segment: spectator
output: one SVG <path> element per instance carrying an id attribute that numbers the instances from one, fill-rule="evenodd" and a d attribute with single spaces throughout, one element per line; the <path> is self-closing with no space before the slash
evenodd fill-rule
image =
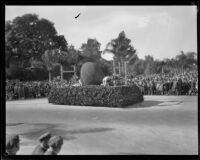
<path id="1" fill-rule="evenodd" d="M 109 86 L 111 79 L 111 77 L 109 76 L 107 76 L 103 78 L 102 83 L 103 86 Z"/>
<path id="2" fill-rule="evenodd" d="M 33 149 L 32 155 L 42 155 L 46 152 L 49 147 L 48 143 L 50 138 L 51 138 L 51 133 L 48 132 L 44 134 L 39 137 L 39 142 L 41 143 L 37 145 L 34 150 Z"/>
<path id="3" fill-rule="evenodd" d="M 145 95 L 150 94 L 171 94 L 184 95 L 188 94 L 193 95 L 197 95 L 198 93 L 198 73 L 196 72 L 188 72 L 183 75 L 175 73 L 173 74 L 153 74 L 148 76 L 144 75 L 133 76 L 129 75 L 128 76 L 128 85 L 130 85 L 134 84 L 138 86 L 143 94 Z M 18 99 L 22 97 L 26 98 L 30 98 L 47 97 L 49 92 L 50 92 L 51 87 L 56 86 L 68 86 L 70 85 L 79 86 L 82 84 L 78 83 L 77 77 L 73 76 L 69 81 L 64 80 L 61 83 L 58 77 L 55 81 L 50 82 L 46 81 L 33 81 L 21 82 L 20 86 L 20 88 L 18 84 L 19 82 L 17 81 L 13 81 L 7 80 L 6 83 L 6 100 Z M 125 81 L 123 77 L 110 76 L 106 81 L 104 80 L 103 85 L 108 85 L 113 86 L 114 84 L 114 78 L 116 83 L 116 85 L 123 85 Z M 179 77 L 179 81 L 178 82 L 177 77 Z"/>
<path id="4" fill-rule="evenodd" d="M 57 155 L 60 151 L 63 144 L 63 138 L 60 136 L 56 136 L 52 137 L 49 141 L 49 144 L 50 148 L 46 151 L 44 155 Z"/>
<path id="5" fill-rule="evenodd" d="M 16 154 L 20 148 L 20 144 L 19 146 L 20 140 L 18 135 L 8 135 L 10 136 L 6 136 L 6 153 L 9 155 L 16 155 Z"/>

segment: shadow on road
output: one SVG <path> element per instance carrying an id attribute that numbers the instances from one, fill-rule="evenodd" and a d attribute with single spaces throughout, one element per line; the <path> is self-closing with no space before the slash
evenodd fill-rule
<path id="1" fill-rule="evenodd" d="M 37 141 L 39 137 L 43 134 L 47 132 L 51 132 L 52 135 L 58 135 L 62 136 L 65 140 L 72 140 L 77 138 L 71 135 L 77 134 L 81 134 L 94 133 L 110 131 L 115 130 L 114 128 L 102 128 L 104 127 L 94 128 L 90 127 L 67 130 L 68 129 L 62 129 L 58 128 L 59 126 L 60 125 L 51 124 L 23 124 L 29 126 L 34 126 L 32 127 L 36 129 L 31 129 L 30 131 L 23 133 L 19 134 L 22 136 L 31 140 L 35 140 Z M 40 128 L 39 130 L 37 126 L 41 126 L 42 125 L 42 129 Z"/>
<path id="2" fill-rule="evenodd" d="M 143 102 L 132 105 L 130 105 L 126 107 L 124 107 L 124 109 L 137 108 L 144 108 L 148 107 L 157 106 L 165 101 L 143 101 Z"/>
<path id="3" fill-rule="evenodd" d="M 150 101 L 143 101 L 143 102 L 132 105 L 130 105 L 124 108 L 124 109 L 137 108 L 143 108 L 156 106 L 157 107 L 169 106 L 178 105 L 184 102 L 182 101 L 154 101 L 156 100 L 152 101 L 148 100 Z"/>
<path id="4" fill-rule="evenodd" d="M 66 131 L 67 133 L 72 134 L 81 134 L 90 133 L 103 132 L 115 130 L 114 128 L 85 128 L 85 129 L 71 130 L 72 131 L 68 130 L 70 131 Z"/>
<path id="5" fill-rule="evenodd" d="M 32 140 L 36 140 L 43 134 L 47 132 L 50 132 L 52 129 L 56 127 L 56 125 L 52 124 L 23 124 L 26 125 L 29 127 L 32 126 L 32 128 L 29 132 L 21 133 L 20 135 Z M 42 126 L 42 129 L 38 129 L 37 126 Z"/>
<path id="6" fill-rule="evenodd" d="M 23 123 L 7 123 L 6 126 L 15 126 L 25 124 Z"/>

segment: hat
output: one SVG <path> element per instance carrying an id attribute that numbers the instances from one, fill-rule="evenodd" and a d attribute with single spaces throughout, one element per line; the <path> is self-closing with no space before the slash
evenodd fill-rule
<path id="1" fill-rule="evenodd" d="M 15 145 L 16 147 L 17 142 L 18 144 L 20 140 L 19 137 L 19 135 L 8 135 L 10 136 L 6 136 L 6 149 L 12 149 Z"/>
<path id="2" fill-rule="evenodd" d="M 49 146 L 53 147 L 54 148 L 60 147 L 63 143 L 63 138 L 60 136 L 56 136 L 52 137 L 49 141 Z"/>
<path id="3" fill-rule="evenodd" d="M 49 140 L 51 138 L 51 134 L 52 133 L 49 132 L 45 133 L 39 137 L 39 141 L 41 142 L 45 140 Z"/>

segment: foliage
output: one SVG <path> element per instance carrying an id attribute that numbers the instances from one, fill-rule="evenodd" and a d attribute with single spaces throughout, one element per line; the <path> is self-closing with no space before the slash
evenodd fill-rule
<path id="1" fill-rule="evenodd" d="M 79 62 L 80 58 L 79 54 L 80 54 L 74 47 L 72 44 L 71 47 L 70 45 L 67 51 L 57 50 L 55 52 L 56 61 L 64 66 L 68 66 L 77 64 Z"/>
<path id="2" fill-rule="evenodd" d="M 144 73 L 145 75 L 149 75 L 155 73 L 154 64 L 154 58 L 152 56 L 148 55 L 146 57 L 145 55 L 145 60 L 146 64 Z"/>
<path id="3" fill-rule="evenodd" d="M 136 75 L 144 74 L 149 75 L 149 74 L 162 73 L 181 73 L 182 68 L 183 66 L 183 69 L 188 71 L 191 70 L 197 69 L 197 53 L 193 52 L 186 52 L 188 53 L 181 52 L 181 54 L 180 54 L 175 57 L 171 58 L 172 59 L 167 58 L 163 60 L 154 60 L 154 59 L 151 55 L 145 56 L 145 60 L 141 59 L 136 59 L 136 61 L 132 64 L 130 65 L 129 63 L 129 73 L 136 73 Z"/>
<path id="4" fill-rule="evenodd" d="M 105 76 L 109 76 L 112 75 L 113 69 L 112 62 L 110 61 L 108 61 L 102 58 L 100 58 L 97 62 L 97 63 L 101 68 L 101 69 L 103 72 Z"/>
<path id="5" fill-rule="evenodd" d="M 82 65 L 88 62 L 96 62 L 105 76 L 112 74 L 113 70 L 112 62 L 107 61 L 101 58 L 100 43 L 95 39 L 89 38 L 86 43 L 83 43 L 80 50 L 76 50 L 73 45 L 69 46 L 63 35 L 58 35 L 53 23 L 45 18 L 38 18 L 38 15 L 34 14 L 26 14 L 16 17 L 14 20 L 5 22 L 5 51 L 6 73 L 6 77 L 10 79 L 24 79 L 21 77 L 35 77 L 35 72 L 38 68 L 42 73 L 47 74 L 52 72 L 59 73 L 58 68 L 54 67 L 60 64 L 66 67 L 73 65 L 77 65 L 77 74 L 80 75 Z M 124 68 L 123 61 L 128 61 L 128 72 L 135 75 L 142 74 L 167 73 L 181 72 L 183 70 L 188 71 L 196 69 L 197 71 L 197 53 L 193 52 L 186 52 L 181 51 L 179 55 L 170 59 L 156 60 L 151 56 L 146 56 L 145 60 L 139 59 L 134 48 L 131 44 L 131 39 L 127 38 L 124 31 L 119 33 L 117 38 L 111 40 L 107 45 L 103 53 L 110 52 L 114 54 L 114 59 L 121 63 L 120 66 L 120 74 L 123 75 Z M 48 77 L 48 75 L 44 75 L 44 77 Z"/>
<path id="6" fill-rule="evenodd" d="M 118 36 L 118 38 L 112 40 L 107 44 L 106 48 L 103 53 L 109 52 L 113 54 L 114 54 L 114 61 L 118 61 L 120 63 L 119 72 L 120 75 L 124 74 L 124 61 L 128 61 L 129 63 L 133 63 L 134 59 L 138 59 L 137 58 L 135 55 L 136 51 L 132 45 L 130 44 L 131 42 L 131 40 L 127 38 L 124 31 L 122 31 Z"/>
<path id="7" fill-rule="evenodd" d="M 112 47 L 112 49 L 110 50 L 121 63 L 122 59 L 124 62 L 124 60 L 128 60 L 133 54 L 135 54 L 136 51 L 130 43 L 131 43 L 131 40 L 127 38 L 126 37 L 125 32 L 123 31 L 119 33 L 118 38 L 112 40 L 110 43 Z"/>
<path id="8" fill-rule="evenodd" d="M 191 52 L 185 53 L 182 51 L 180 52 L 182 53 L 176 56 L 176 60 L 178 61 L 178 65 L 181 66 L 183 66 L 183 68 L 186 68 L 194 64 L 197 64 L 197 60 L 195 59 L 195 55 L 196 53 L 195 52 Z"/>
<path id="9" fill-rule="evenodd" d="M 140 91 L 138 87 L 134 85 L 132 86 L 122 86 L 114 87 L 106 86 L 108 87 L 102 86 L 88 85 L 90 86 L 76 86 L 56 87 L 52 88 L 49 95 L 48 99 L 49 103 L 59 104 L 66 105 L 71 105 L 92 106 L 96 106 L 117 107 L 123 107 L 139 102 L 143 101 L 143 96 Z"/>
<path id="10" fill-rule="evenodd" d="M 55 65 L 55 60 L 52 50 L 46 50 L 44 54 L 41 56 L 43 57 L 41 57 L 45 65 L 47 70 L 48 70 L 49 74 L 49 81 L 51 81 L 51 71 L 54 69 Z"/>
<path id="11" fill-rule="evenodd" d="M 39 60 L 30 59 L 30 66 L 31 64 L 30 68 L 35 68 L 44 69 L 45 67 L 45 63 L 44 65 L 43 61 Z"/>
<path id="12" fill-rule="evenodd" d="M 144 73 L 145 69 L 145 61 L 142 59 L 138 59 L 133 65 L 129 66 L 129 72 L 132 73 L 136 73 L 136 75 L 139 75 Z"/>
<path id="13" fill-rule="evenodd" d="M 100 66 L 96 63 L 91 62 L 87 62 L 83 64 L 81 68 L 80 78 L 83 85 L 100 85 L 102 82 L 102 78 L 103 80 L 104 75 L 102 71 Z"/>
<path id="14" fill-rule="evenodd" d="M 35 65 L 36 63 L 35 62 L 42 62 L 41 56 L 43 55 L 46 50 L 61 48 L 64 50 L 68 49 L 67 48 L 67 43 L 63 35 L 59 36 L 57 33 L 53 23 L 46 19 L 39 19 L 37 15 L 35 14 L 25 14 L 25 15 L 18 17 L 17 17 L 12 21 L 7 21 L 5 24 L 5 52 L 6 66 L 9 71 L 10 64 L 14 63 L 15 62 L 19 62 L 17 67 L 22 69 L 22 71 L 30 67 L 38 67 L 41 68 L 41 65 Z M 33 66 L 33 62 L 34 62 L 34 66 Z"/>
<path id="15" fill-rule="evenodd" d="M 154 69 L 155 73 L 161 73 L 162 71 L 162 62 L 158 60 L 155 60 L 154 63 Z"/>
<path id="16" fill-rule="evenodd" d="M 82 52 L 81 53 L 82 56 L 89 61 L 94 62 L 100 59 L 101 56 L 100 47 L 101 44 L 95 39 L 93 39 L 89 38 L 87 41 L 87 43 L 83 43 L 81 47 Z"/>

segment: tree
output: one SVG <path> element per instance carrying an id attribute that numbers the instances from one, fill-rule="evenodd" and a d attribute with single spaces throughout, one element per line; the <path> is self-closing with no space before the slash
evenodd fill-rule
<path id="1" fill-rule="evenodd" d="M 134 63 L 132 72 L 134 73 L 135 71 L 137 76 L 138 75 L 139 75 L 144 73 L 145 69 L 145 61 L 143 59 L 139 59 Z"/>
<path id="2" fill-rule="evenodd" d="M 36 59 L 40 59 L 42 54 L 46 51 L 44 50 L 50 49 L 53 47 L 55 48 L 56 46 L 52 46 L 53 42 L 57 43 L 58 39 L 63 39 L 63 37 L 61 37 L 57 36 L 57 33 L 53 23 L 46 19 L 39 19 L 37 15 L 35 14 L 26 14 L 20 17 L 16 17 L 11 23 L 10 21 L 6 22 L 5 31 L 6 37 L 6 44 L 5 46 L 7 51 L 6 54 L 7 63 L 9 63 L 8 59 L 11 58 L 15 60 L 16 61 L 20 61 L 24 68 L 28 67 L 30 66 L 29 59 L 31 58 Z"/>
<path id="3" fill-rule="evenodd" d="M 145 71 L 144 72 L 146 75 L 153 74 L 155 73 L 154 60 L 153 56 L 148 55 L 146 56 L 145 57 L 145 63 L 146 63 L 145 67 Z"/>
<path id="4" fill-rule="evenodd" d="M 161 73 L 162 71 L 162 61 L 156 60 L 155 59 L 154 64 L 155 73 Z"/>
<path id="5" fill-rule="evenodd" d="M 30 68 L 32 68 L 37 69 L 35 68 L 44 69 L 45 67 L 45 65 L 43 61 L 42 60 L 38 60 L 30 59 L 30 66 L 31 64 Z"/>
<path id="6" fill-rule="evenodd" d="M 180 69 L 181 67 L 181 71 L 183 74 L 183 70 L 185 63 L 186 65 L 186 57 L 183 51 L 179 51 L 182 53 L 178 55 L 177 54 L 176 58 L 178 62 L 179 68 Z"/>
<path id="7" fill-rule="evenodd" d="M 62 50 L 63 51 L 67 51 L 68 49 L 68 45 L 67 41 L 66 41 L 64 36 L 62 35 L 56 36 L 58 35 L 54 36 L 53 35 L 51 45 L 52 47 L 50 48 Z"/>
<path id="8" fill-rule="evenodd" d="M 189 66 L 197 65 L 197 61 L 196 56 L 197 58 L 197 53 L 193 52 L 187 52 L 186 54 L 186 58 L 187 64 L 186 62 L 187 66 L 185 67 L 191 67 Z"/>
<path id="9" fill-rule="evenodd" d="M 183 51 L 179 51 L 182 52 L 178 55 L 176 57 L 177 63 L 178 61 L 179 68 L 181 68 L 183 74 L 184 70 L 185 69 L 193 68 L 194 67 L 192 66 L 197 64 L 197 60 L 195 59 L 196 55 L 196 53 L 194 52 L 190 52 L 184 53 Z"/>
<path id="10" fill-rule="evenodd" d="M 51 50 L 46 50 L 44 54 L 42 55 L 42 59 L 45 64 L 47 71 L 48 69 L 49 75 L 49 80 L 50 82 L 52 78 L 51 76 L 51 72 L 54 68 L 56 64 L 57 65 L 56 61 L 57 63 L 57 61 L 54 54 L 56 53 Z"/>
<path id="11" fill-rule="evenodd" d="M 124 71 L 124 62 L 129 60 L 135 53 L 136 51 L 132 45 L 130 44 L 131 42 L 131 40 L 127 38 L 126 37 L 125 33 L 123 30 L 118 36 L 118 38 L 114 39 L 110 42 L 107 45 L 103 53 L 108 52 L 110 52 L 114 54 L 114 61 L 116 60 L 118 61 L 120 66 L 119 67 L 119 71 L 121 75 L 123 73 L 120 71 Z M 115 65 L 115 62 L 114 63 Z M 115 70 L 115 67 L 114 68 Z"/>
<path id="12" fill-rule="evenodd" d="M 39 19 L 37 15 L 35 14 L 25 14 L 25 15 L 18 17 L 17 17 L 12 21 L 7 21 L 5 25 L 5 49 L 6 67 L 10 67 L 8 66 L 15 61 L 19 62 L 20 66 L 16 66 L 16 67 L 20 67 L 24 69 L 27 68 L 32 67 L 33 62 L 35 63 L 37 60 L 37 63 L 41 62 L 41 57 L 43 53 L 47 50 L 61 48 L 62 50 L 66 50 L 67 48 L 67 43 L 63 35 L 58 35 L 53 23 L 50 21 L 46 19 Z M 37 64 L 35 67 L 38 66 Z"/>
<path id="13" fill-rule="evenodd" d="M 55 65 L 60 65 L 61 76 L 61 80 L 63 76 L 63 67 L 69 67 L 73 65 L 76 66 L 80 60 L 80 55 L 79 51 L 76 50 L 73 45 L 70 45 L 66 52 L 59 49 L 57 49 L 47 50 L 44 55 L 43 58 L 44 63 L 45 62 L 47 69 L 47 70 L 51 71 Z M 44 59 L 46 56 L 47 58 L 47 60 Z"/>
<path id="14" fill-rule="evenodd" d="M 66 50 L 68 51 L 59 50 L 61 49 L 55 49 L 51 50 L 52 54 L 54 57 L 55 62 L 60 64 L 64 66 L 68 66 L 77 64 L 79 61 L 79 57 L 80 59 L 79 55 L 80 53 L 75 49 L 73 45 L 72 45 Z"/>
<path id="15" fill-rule="evenodd" d="M 112 75 L 113 68 L 111 67 L 113 67 L 111 62 L 106 60 L 102 58 L 101 58 L 97 61 L 97 65 L 98 63 L 101 68 L 105 76 L 109 76 Z"/>
<path id="16" fill-rule="evenodd" d="M 82 53 L 81 51 L 81 56 L 83 56 L 87 61 L 91 61 L 94 62 L 100 59 L 101 58 L 100 45 L 101 45 L 96 39 L 92 39 L 90 37 L 87 41 L 87 43 L 83 43 L 80 49 L 81 49 Z"/>

